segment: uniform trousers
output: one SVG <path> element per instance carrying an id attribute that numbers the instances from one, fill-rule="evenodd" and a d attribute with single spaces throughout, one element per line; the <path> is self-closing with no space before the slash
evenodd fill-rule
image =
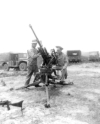
<path id="1" fill-rule="evenodd" d="M 56 69 L 58 73 L 57 74 L 58 76 L 59 74 L 60 76 L 59 71 L 61 71 L 61 73 L 60 80 L 63 81 L 65 80 L 63 79 L 67 79 L 68 73 L 67 72 L 67 68 L 63 69 L 62 70 L 63 66 L 56 66 Z"/>
<path id="2" fill-rule="evenodd" d="M 26 78 L 25 85 L 27 86 L 30 82 L 32 76 L 34 73 L 34 77 L 37 71 L 38 73 L 38 68 L 37 64 L 33 64 L 35 65 L 28 65 L 27 75 Z"/>

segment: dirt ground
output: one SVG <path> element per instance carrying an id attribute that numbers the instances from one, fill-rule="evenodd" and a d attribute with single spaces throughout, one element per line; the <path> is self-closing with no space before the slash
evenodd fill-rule
<path id="1" fill-rule="evenodd" d="M 65 86 L 57 86 L 57 88 L 52 87 L 51 85 L 49 89 L 50 93 L 50 100 L 51 108 L 45 108 L 44 105 L 46 102 L 46 98 L 45 89 L 44 87 L 40 88 L 36 88 L 32 87 L 28 90 L 14 90 L 10 91 L 9 89 L 13 87 L 14 88 L 16 88 L 24 85 L 25 80 L 26 72 L 20 72 L 14 71 L 4 72 L 2 69 L 0 72 L 0 100 L 9 100 L 12 102 L 18 102 L 22 100 L 24 100 L 23 105 L 24 110 L 23 111 L 23 116 L 20 110 L 20 108 L 16 107 L 10 106 L 11 110 L 7 112 L 7 108 L 6 106 L 4 107 L 0 106 L 0 124 L 100 124 L 100 64 L 98 63 L 87 63 L 83 64 L 80 64 L 68 66 L 68 77 L 67 82 L 73 81 L 71 82 L 75 83 L 73 85 Z M 6 86 L 2 85 L 5 84 L 2 82 L 5 82 Z"/>

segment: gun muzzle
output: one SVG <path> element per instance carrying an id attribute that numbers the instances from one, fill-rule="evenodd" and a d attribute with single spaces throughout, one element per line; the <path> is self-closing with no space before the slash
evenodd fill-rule
<path id="1" fill-rule="evenodd" d="M 17 103 L 11 103 L 10 105 L 18 107 L 21 107 L 22 109 L 23 100 Z"/>

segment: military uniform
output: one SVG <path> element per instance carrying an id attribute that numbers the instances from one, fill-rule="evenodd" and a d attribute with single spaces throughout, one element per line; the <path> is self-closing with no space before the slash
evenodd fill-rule
<path id="1" fill-rule="evenodd" d="M 58 53 L 58 62 L 57 69 L 60 70 L 61 70 L 61 76 L 60 80 L 63 81 L 64 81 L 65 78 L 66 80 L 68 73 L 67 75 L 67 70 L 68 60 L 67 56 L 62 52 Z M 63 48 L 59 46 L 56 46 L 56 48 L 58 48 L 62 50 Z"/>
<path id="2" fill-rule="evenodd" d="M 36 72 L 38 72 L 37 59 L 37 55 L 38 53 L 36 48 L 33 48 L 27 51 L 27 67 L 28 69 L 25 83 L 26 86 L 29 84 L 31 77 L 33 74 L 33 72 L 35 76 Z"/>

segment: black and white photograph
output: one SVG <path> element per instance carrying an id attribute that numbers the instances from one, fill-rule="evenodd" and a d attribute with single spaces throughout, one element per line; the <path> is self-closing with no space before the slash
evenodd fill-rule
<path id="1" fill-rule="evenodd" d="M 0 0 L 0 124 L 100 124 L 100 45 L 100 0 Z"/>

